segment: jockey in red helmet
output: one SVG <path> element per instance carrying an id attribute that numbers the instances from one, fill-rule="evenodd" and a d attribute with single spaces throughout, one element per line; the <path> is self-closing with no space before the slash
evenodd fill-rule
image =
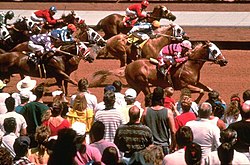
<path id="1" fill-rule="evenodd" d="M 146 11 L 145 11 L 149 4 L 150 3 L 146 0 L 144 0 L 139 4 L 133 4 L 129 6 L 126 10 L 126 16 L 130 18 L 126 21 L 128 22 L 136 19 L 137 18 L 142 19 L 147 17 L 147 15 Z"/>
<path id="2" fill-rule="evenodd" d="M 158 61 L 158 70 L 164 75 L 168 74 L 169 71 L 172 66 L 178 64 L 176 63 L 181 63 L 186 61 L 188 58 L 189 53 L 192 48 L 192 45 L 190 41 L 186 40 L 185 39 L 182 43 L 166 45 L 166 46 L 162 48 L 157 59 Z M 167 70 L 164 69 L 167 68 Z"/>
<path id="3" fill-rule="evenodd" d="M 31 18 L 33 21 L 42 23 L 46 22 L 50 25 L 53 25 L 57 23 L 58 22 L 63 22 L 63 20 L 61 19 L 54 19 L 53 17 L 57 11 L 56 7 L 55 6 L 51 6 L 50 9 L 43 10 L 39 10 L 33 13 L 32 14 Z"/>

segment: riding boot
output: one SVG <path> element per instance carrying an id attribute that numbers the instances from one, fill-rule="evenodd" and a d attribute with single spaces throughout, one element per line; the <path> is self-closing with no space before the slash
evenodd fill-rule
<path id="1" fill-rule="evenodd" d="M 163 66 L 158 66 L 158 69 L 161 74 L 165 76 L 166 76 L 166 72 L 164 64 Z"/>

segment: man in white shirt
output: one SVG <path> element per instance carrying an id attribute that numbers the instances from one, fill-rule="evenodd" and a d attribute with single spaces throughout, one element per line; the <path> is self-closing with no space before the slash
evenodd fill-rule
<path id="1" fill-rule="evenodd" d="M 210 122 L 209 119 L 210 115 L 212 111 L 212 107 L 210 103 L 206 102 L 205 102 L 201 104 L 199 108 L 198 115 L 199 118 L 196 120 L 187 122 L 185 126 L 189 126 L 192 130 L 194 137 L 193 143 L 194 142 L 200 145 L 202 149 L 202 159 L 203 159 L 212 151 L 216 150 L 220 144 L 219 137 L 220 139 L 220 131 L 218 127 Z"/>

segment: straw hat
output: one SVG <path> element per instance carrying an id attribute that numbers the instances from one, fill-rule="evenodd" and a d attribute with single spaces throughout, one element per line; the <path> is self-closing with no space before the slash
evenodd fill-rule
<path id="1" fill-rule="evenodd" d="M 1 79 L 0 82 L 0 89 L 3 89 L 6 85 Z"/>
<path id="2" fill-rule="evenodd" d="M 16 86 L 19 91 L 28 90 L 32 90 L 36 85 L 36 80 L 30 80 L 32 79 L 28 76 L 26 76 L 23 80 L 19 81 Z"/>

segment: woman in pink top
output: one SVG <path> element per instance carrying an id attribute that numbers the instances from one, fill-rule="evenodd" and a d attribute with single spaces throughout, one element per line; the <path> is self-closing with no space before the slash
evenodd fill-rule
<path id="1" fill-rule="evenodd" d="M 46 119 L 43 123 L 43 125 L 45 125 L 49 127 L 51 131 L 51 136 L 56 136 L 58 133 L 58 131 L 64 128 L 69 128 L 71 126 L 68 120 L 63 118 L 62 119 L 61 113 L 63 109 L 63 104 L 60 102 L 54 102 L 51 111 L 51 115 L 47 121 Z"/>

